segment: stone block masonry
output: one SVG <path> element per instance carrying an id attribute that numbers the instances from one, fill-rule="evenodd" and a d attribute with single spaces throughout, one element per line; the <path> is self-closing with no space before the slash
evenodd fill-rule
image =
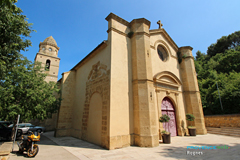
<path id="1" fill-rule="evenodd" d="M 240 127 L 240 114 L 235 114 L 233 115 L 211 115 L 211 116 L 209 115 L 205 116 L 205 123 L 206 127 Z"/>

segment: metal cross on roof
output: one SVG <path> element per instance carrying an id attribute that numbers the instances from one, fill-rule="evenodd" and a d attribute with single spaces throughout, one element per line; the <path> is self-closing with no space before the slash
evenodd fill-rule
<path id="1" fill-rule="evenodd" d="M 162 24 L 160 20 L 156 23 L 159 25 L 159 29 L 162 29 L 163 24 Z"/>

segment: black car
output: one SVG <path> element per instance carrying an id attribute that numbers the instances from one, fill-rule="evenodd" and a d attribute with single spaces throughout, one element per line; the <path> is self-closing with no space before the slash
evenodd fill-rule
<path id="1" fill-rule="evenodd" d="M 0 121 L 0 123 L 6 126 L 6 127 L 14 123 L 11 122 L 9 121 Z"/>
<path id="2" fill-rule="evenodd" d="M 12 140 L 11 139 L 12 127 L 8 127 L 9 122 L 11 124 L 10 122 L 2 121 L 0 121 L 0 139 Z M 17 131 L 17 138 L 21 136 L 22 135 L 22 131 L 23 130 L 19 129 Z"/>

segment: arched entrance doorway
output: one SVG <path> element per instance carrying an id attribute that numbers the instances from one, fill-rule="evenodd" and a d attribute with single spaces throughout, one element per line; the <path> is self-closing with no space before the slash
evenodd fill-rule
<path id="1" fill-rule="evenodd" d="M 170 132 L 172 137 L 175 136 L 177 136 L 177 130 L 176 121 L 175 110 L 173 105 L 170 99 L 166 97 L 165 97 L 162 102 L 161 107 L 162 115 L 166 114 L 170 117 L 170 121 L 167 123 L 163 123 L 163 127 L 166 131 Z"/>
<path id="2" fill-rule="evenodd" d="M 89 109 L 88 125 L 87 128 L 88 141 L 98 145 L 101 145 L 101 141 L 102 121 L 102 98 L 100 94 L 96 92 L 92 95 L 92 96 L 90 100 Z"/>

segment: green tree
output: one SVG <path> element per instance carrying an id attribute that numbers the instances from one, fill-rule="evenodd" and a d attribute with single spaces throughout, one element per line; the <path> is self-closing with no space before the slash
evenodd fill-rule
<path id="1" fill-rule="evenodd" d="M 199 88 L 200 90 L 203 108 L 204 110 L 204 114 L 225 114 L 240 113 L 240 106 L 239 108 L 240 100 L 240 92 L 239 88 L 240 84 L 240 49 L 239 44 L 240 46 L 239 36 L 240 30 L 226 37 L 222 37 L 214 47 L 215 53 L 206 55 L 198 51 L 196 54 L 195 62 L 196 70 L 198 77 Z M 218 83 L 221 98 L 223 107 L 223 111 L 222 111 L 217 88 L 216 83 Z M 220 41 L 222 42 L 224 41 L 228 43 L 227 47 L 219 47 Z M 213 53 L 212 51 L 211 45 L 208 49 L 208 53 Z"/>
<path id="2" fill-rule="evenodd" d="M 48 82 L 44 81 L 46 74 L 41 73 L 41 69 L 40 65 L 34 64 L 25 58 L 25 57 L 21 56 L 20 58 L 14 61 L 12 65 L 11 71 L 6 74 L 4 80 L 0 80 L 0 120 L 14 120 L 19 113 L 21 116 L 21 121 L 28 121 L 32 119 L 37 119 L 42 120 L 51 117 L 51 113 L 54 113 L 58 108 L 60 104 L 60 99 L 56 97 L 56 93 L 58 93 L 59 89 L 57 85 L 53 82 Z"/>
<path id="3" fill-rule="evenodd" d="M 32 24 L 28 23 L 25 15 L 22 15 L 22 10 L 14 4 L 18 1 L 14 0 L 1 0 L 0 3 L 0 55 L 1 53 L 0 60 L 0 65 L 1 69 L 7 68 L 11 67 L 11 63 L 15 60 L 20 56 L 19 54 L 21 50 L 25 51 L 27 47 L 29 47 L 31 44 L 30 40 L 26 39 L 25 38 L 29 37 L 31 32 L 32 32 L 31 27 Z"/>
<path id="4" fill-rule="evenodd" d="M 16 0 L 1 0 L 0 3 L 0 120 L 8 120 L 12 121 L 16 123 L 17 114 L 21 114 L 21 121 L 28 121 L 32 119 L 38 119 L 42 120 L 48 117 L 57 110 L 60 104 L 61 99 L 56 97 L 59 90 L 56 84 L 52 82 L 48 83 L 44 81 L 46 74 L 41 73 L 41 69 L 40 64 L 34 64 L 26 58 L 21 55 L 19 51 L 26 51 L 26 48 L 30 46 L 31 44 L 30 40 L 26 39 L 30 34 L 33 30 L 31 30 L 31 24 L 27 23 L 26 16 L 22 15 L 22 10 L 15 5 Z"/>
<path id="5" fill-rule="evenodd" d="M 232 49 L 234 49 L 240 45 L 240 31 L 237 31 L 227 36 L 224 36 L 217 40 L 217 43 L 212 44 L 208 47 L 207 54 L 208 56 L 212 57 L 216 55 L 218 53 L 223 53 L 227 50 Z"/>

